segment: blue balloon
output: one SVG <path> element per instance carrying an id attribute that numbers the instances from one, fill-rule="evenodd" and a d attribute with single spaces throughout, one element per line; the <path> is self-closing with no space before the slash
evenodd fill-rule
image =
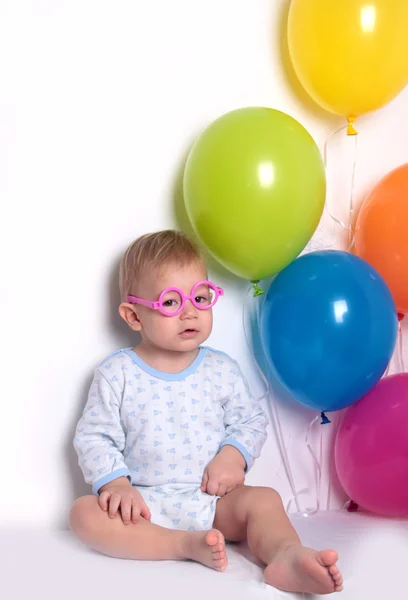
<path id="1" fill-rule="evenodd" d="M 398 330 L 398 321 L 396 307 L 390 291 L 382 277 L 365 261 L 349 253 L 338 251 L 320 251 L 304 255 L 293 262 L 276 277 L 268 291 L 261 311 L 260 330 L 263 349 L 273 374 L 289 393 L 300 403 L 317 411 L 336 411 L 351 405 L 369 391 L 382 376 L 393 354 Z"/>

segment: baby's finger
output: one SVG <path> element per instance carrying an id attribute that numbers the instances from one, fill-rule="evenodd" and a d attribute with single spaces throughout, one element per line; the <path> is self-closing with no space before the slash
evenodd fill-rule
<path id="1" fill-rule="evenodd" d="M 219 484 L 219 483 L 217 480 L 213 479 L 209 479 L 207 486 L 207 493 L 210 495 L 217 495 Z"/>
<path id="2" fill-rule="evenodd" d="M 121 514 L 123 523 L 127 526 L 129 524 L 131 520 L 132 504 L 131 498 L 127 497 L 123 498 L 122 499 L 120 505 Z"/>
<path id="3" fill-rule="evenodd" d="M 208 473 L 207 469 L 205 469 L 202 480 L 201 489 L 201 491 L 205 493 L 207 490 L 208 479 L 209 479 Z"/>
<path id="4" fill-rule="evenodd" d="M 216 495 L 222 497 L 227 494 L 227 487 L 225 484 L 221 483 L 218 488 Z"/>
<path id="5" fill-rule="evenodd" d="M 143 504 L 140 510 L 140 514 L 145 520 L 150 521 L 151 519 L 151 512 L 148 506 L 144 503 Z"/>
<path id="6" fill-rule="evenodd" d="M 117 493 L 113 493 L 110 498 L 108 514 L 110 518 L 114 518 L 118 510 L 119 506 L 121 502 L 121 496 Z"/>
<path id="7" fill-rule="evenodd" d="M 139 503 L 137 500 L 133 500 L 132 505 L 132 523 L 134 524 L 138 523 L 140 518 L 141 512 L 141 508 Z"/>
<path id="8" fill-rule="evenodd" d="M 108 510 L 108 506 L 110 495 L 111 495 L 110 492 L 106 491 L 103 491 L 98 498 L 98 502 L 102 510 L 106 512 Z"/>

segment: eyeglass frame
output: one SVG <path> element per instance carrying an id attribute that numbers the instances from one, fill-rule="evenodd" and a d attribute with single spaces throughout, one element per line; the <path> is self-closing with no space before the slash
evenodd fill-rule
<path id="1" fill-rule="evenodd" d="M 195 284 L 192 289 L 190 295 L 185 295 L 183 291 L 176 287 L 169 287 L 162 291 L 158 301 L 150 301 L 142 299 L 132 295 L 128 295 L 126 298 L 126 302 L 133 304 L 139 304 L 144 306 L 153 310 L 158 310 L 165 316 L 170 317 L 179 315 L 183 310 L 186 304 L 186 300 L 190 300 L 194 306 L 200 310 L 207 310 L 213 307 L 216 303 L 219 297 L 224 295 L 224 289 L 207 280 L 203 280 Z M 214 291 L 214 299 L 209 305 L 203 306 L 195 302 L 195 290 L 202 285 L 206 285 Z M 173 312 L 166 311 L 163 305 L 163 297 L 170 292 L 174 292 L 178 293 L 181 299 L 181 303 L 180 307 L 177 311 Z"/>

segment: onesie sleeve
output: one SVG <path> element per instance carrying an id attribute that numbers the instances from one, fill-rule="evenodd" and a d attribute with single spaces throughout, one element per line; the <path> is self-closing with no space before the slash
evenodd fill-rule
<path id="1" fill-rule="evenodd" d="M 251 468 L 256 458 L 258 458 L 267 436 L 266 431 L 268 420 L 260 402 L 254 399 L 251 394 L 246 380 L 242 374 L 237 363 L 234 362 L 234 366 L 230 371 L 233 377 L 229 384 L 230 388 L 230 393 L 223 406 L 224 410 L 224 415 L 225 437 L 221 445 L 232 445 L 240 451 L 246 460 L 247 466 L 247 472 Z"/>
<path id="2" fill-rule="evenodd" d="M 92 490 L 95 495 L 102 486 L 119 477 L 126 476 L 131 479 L 130 472 L 125 463 L 123 453 L 125 445 L 125 434 L 122 427 L 120 417 L 120 400 L 103 374 L 97 368 L 89 392 L 88 399 L 81 418 L 78 423 L 73 443 L 79 459 L 79 465 L 83 473 L 86 482 L 92 485 Z"/>

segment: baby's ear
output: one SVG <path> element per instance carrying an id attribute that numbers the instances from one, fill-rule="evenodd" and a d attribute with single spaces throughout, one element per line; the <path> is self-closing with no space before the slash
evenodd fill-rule
<path id="1" fill-rule="evenodd" d="M 133 331 L 141 331 L 141 324 L 136 311 L 135 305 L 125 302 L 120 304 L 119 309 L 119 314 L 128 325 Z"/>

